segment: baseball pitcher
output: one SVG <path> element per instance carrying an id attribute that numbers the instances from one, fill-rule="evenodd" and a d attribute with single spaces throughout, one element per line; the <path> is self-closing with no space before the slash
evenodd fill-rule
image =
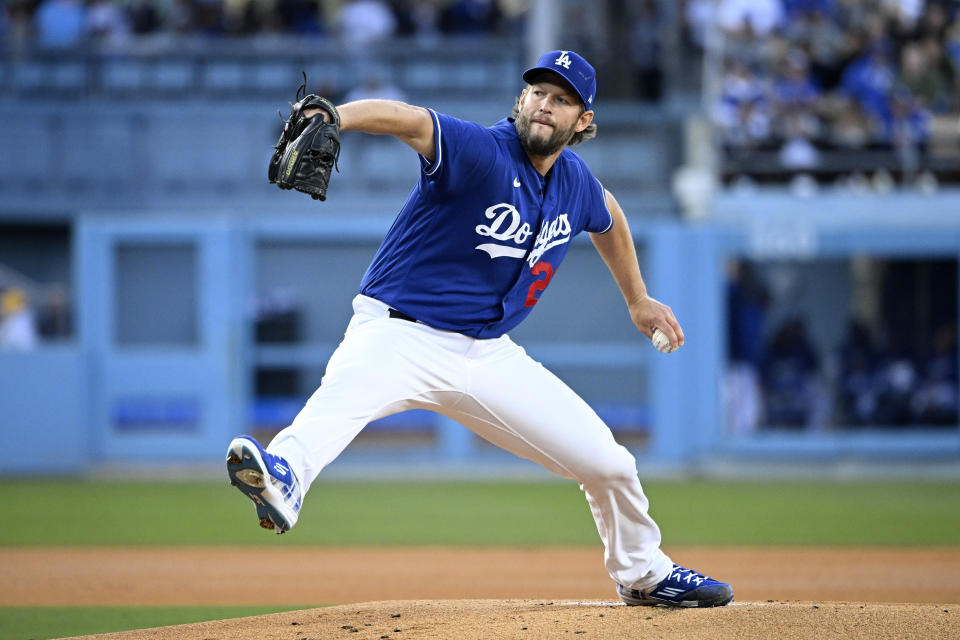
<path id="1" fill-rule="evenodd" d="M 632 455 L 615 441 L 608 427 L 577 394 L 515 344 L 507 334 L 531 312 L 557 273 L 575 235 L 586 231 L 618 284 L 637 329 L 651 339 L 656 331 L 665 335 L 663 351 L 682 346 L 685 335 L 670 308 L 647 294 L 626 219 L 617 201 L 569 147 L 595 136 L 596 70 L 574 51 L 551 51 L 522 75 L 526 84 L 510 117 L 488 127 L 397 101 L 361 100 L 337 107 L 319 96 L 305 95 L 294 106 L 269 163 L 268 178 L 282 188 L 299 190 L 323 201 L 339 153 L 341 129 L 396 136 L 418 153 L 420 176 L 364 276 L 344 338 L 329 361 L 322 382 L 289 427 L 282 430 L 265 449 L 250 436 L 239 436 L 228 445 L 227 468 L 231 483 L 254 502 L 261 526 L 283 534 L 296 524 L 303 497 L 319 473 L 336 458 L 370 421 L 413 408 L 432 410 L 456 420 L 490 442 L 581 484 L 605 548 L 605 565 L 626 605 L 722 606 L 734 599 L 731 586 L 676 564 L 660 549 L 660 530 L 650 516 Z"/>

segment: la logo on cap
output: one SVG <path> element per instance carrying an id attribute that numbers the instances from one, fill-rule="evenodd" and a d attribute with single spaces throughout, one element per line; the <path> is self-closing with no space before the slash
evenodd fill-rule
<path id="1" fill-rule="evenodd" d="M 593 67 L 575 51 L 569 50 L 553 50 L 542 54 L 535 65 L 523 73 L 522 77 L 529 85 L 538 79 L 540 72 L 545 71 L 555 73 L 568 83 L 585 106 L 591 108 L 596 95 L 596 73 Z"/>

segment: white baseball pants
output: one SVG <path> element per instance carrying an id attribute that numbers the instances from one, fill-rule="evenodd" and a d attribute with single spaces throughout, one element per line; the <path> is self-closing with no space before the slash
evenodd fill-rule
<path id="1" fill-rule="evenodd" d="M 433 410 L 461 423 L 490 442 L 581 484 L 605 547 L 605 566 L 615 582 L 638 589 L 650 588 L 668 575 L 673 563 L 660 549 L 660 529 L 648 514 L 648 501 L 642 490 L 632 455 L 614 440 L 611 432 L 593 410 L 574 392 L 505 335 L 495 339 L 477 339 L 389 316 L 386 304 L 358 294 L 353 303 L 355 313 L 340 344 L 329 361 L 321 384 L 289 427 L 281 431 L 270 444 L 267 451 L 286 457 L 305 492 L 322 469 L 336 458 L 369 422 L 402 411 L 416 408 Z"/>

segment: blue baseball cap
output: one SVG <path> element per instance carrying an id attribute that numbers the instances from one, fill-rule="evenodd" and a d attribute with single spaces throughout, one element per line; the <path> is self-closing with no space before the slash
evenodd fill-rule
<path id="1" fill-rule="evenodd" d="M 532 84 L 539 72 L 550 71 L 559 75 L 569 83 L 581 99 L 587 110 L 591 110 L 596 93 L 596 73 L 594 68 L 581 56 L 575 52 L 566 50 L 557 50 L 543 54 L 534 66 L 524 72 L 522 77 L 528 84 Z"/>

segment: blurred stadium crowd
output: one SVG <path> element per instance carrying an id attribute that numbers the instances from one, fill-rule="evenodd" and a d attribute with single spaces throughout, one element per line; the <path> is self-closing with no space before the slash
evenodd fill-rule
<path id="1" fill-rule="evenodd" d="M 745 261 L 731 263 L 727 283 L 729 362 L 724 384 L 727 400 L 727 428 L 734 433 L 750 433 L 759 428 L 777 428 L 822 430 L 838 424 L 850 428 L 880 425 L 893 428 L 955 426 L 958 419 L 957 297 L 957 261 L 868 261 L 876 276 L 877 312 L 871 317 L 850 317 L 840 342 L 825 351 L 817 348 L 802 313 L 787 313 L 774 320 L 774 308 L 787 306 L 782 299 L 797 295 L 796 286 L 769 284 L 794 278 L 798 267 Z M 930 290 L 940 294 L 931 300 Z"/>
<path id="2" fill-rule="evenodd" d="M 907 173 L 920 170 L 935 138 L 956 138 L 960 103 L 960 4 L 954 0 L 723 0 L 719 4 L 694 0 L 687 8 L 695 40 L 705 47 L 715 46 L 722 50 L 722 80 L 711 111 L 727 155 L 735 160 L 765 151 L 775 153 L 781 169 L 789 171 L 817 169 L 823 165 L 823 151 L 850 151 L 889 152 L 894 155 L 896 169 Z M 720 42 L 711 42 L 707 26 L 712 21 L 720 26 Z"/>
<path id="3" fill-rule="evenodd" d="M 89 42 L 121 47 L 132 39 L 168 34 L 220 36 L 245 36 L 267 33 L 306 35 L 338 35 L 354 43 L 360 44 L 397 36 L 425 36 L 433 34 L 492 34 L 516 29 L 526 9 L 525 2 L 503 0 L 119 0 L 10 0 L 2 20 L 2 31 L 13 41 L 50 48 L 69 48 Z"/>

